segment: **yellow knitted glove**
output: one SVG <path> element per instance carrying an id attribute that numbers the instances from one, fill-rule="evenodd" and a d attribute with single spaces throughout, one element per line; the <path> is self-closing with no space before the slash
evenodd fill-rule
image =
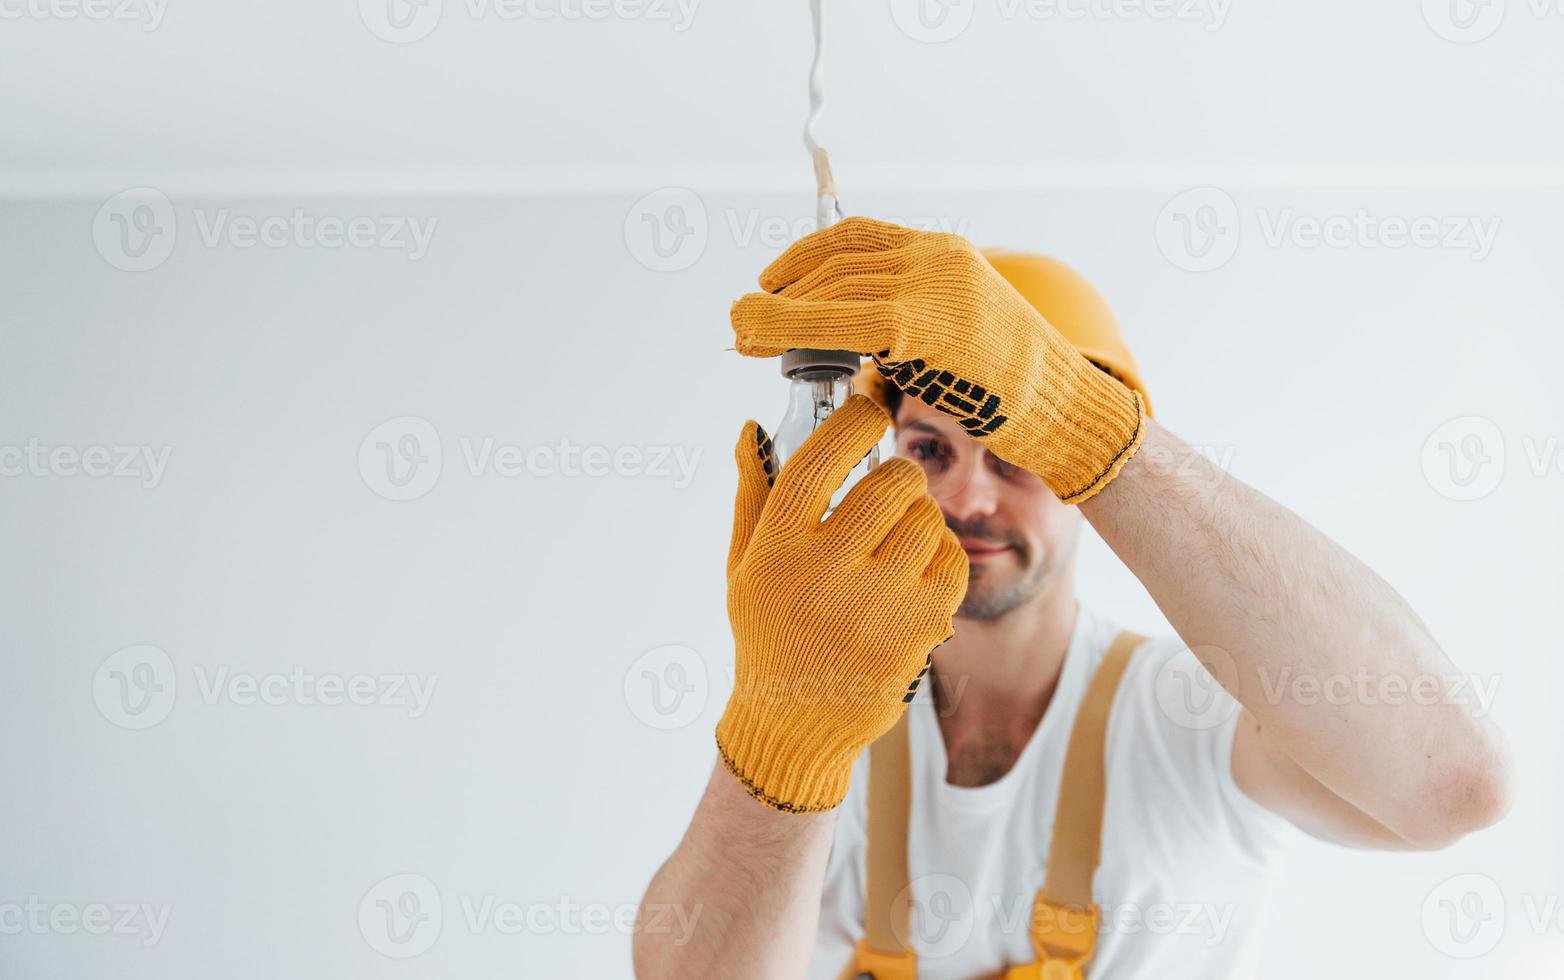
<path id="1" fill-rule="evenodd" d="M 1110 482 L 1140 445 L 1145 411 L 1141 396 L 1087 361 L 961 236 L 917 230 L 855 216 L 799 240 L 761 273 L 762 292 L 745 295 L 732 306 L 731 317 L 739 353 L 772 357 L 792 348 L 841 349 L 869 354 L 882 375 L 903 392 L 957 418 L 970 435 L 983 439 L 998 456 L 1038 474 L 1066 504 L 1084 501 Z"/>
<path id="2" fill-rule="evenodd" d="M 909 459 L 891 458 L 853 486 L 823 522 L 832 494 L 884 432 L 889 418 L 865 396 L 854 396 L 822 423 L 775 477 L 770 439 L 753 420 L 745 424 L 736 451 L 739 481 L 728 567 L 728 608 L 735 641 L 735 689 L 717 726 L 716 739 L 723 762 L 753 797 L 781 811 L 806 813 L 831 809 L 845 797 L 853 763 L 867 745 L 895 724 L 927 671 L 931 651 L 953 633 L 951 620 L 966 590 L 968 560 L 926 489 L 924 471 Z"/>

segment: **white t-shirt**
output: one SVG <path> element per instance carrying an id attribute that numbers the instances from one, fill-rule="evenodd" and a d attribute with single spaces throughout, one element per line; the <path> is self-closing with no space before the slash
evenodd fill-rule
<path id="1" fill-rule="evenodd" d="M 1106 734 L 1107 790 L 1101 859 L 1092 888 L 1103 917 L 1087 976 L 1115 980 L 1212 980 L 1255 976 L 1260 909 L 1277 859 L 1297 831 L 1243 794 L 1231 775 L 1231 753 L 1239 706 L 1213 682 L 1180 640 L 1151 639 L 1136 652 L 1118 690 Z M 947 761 L 929 683 L 909 708 L 912 796 L 909 838 L 913 938 L 920 980 L 981 977 L 1034 959 L 1029 930 L 1034 895 L 1041 888 L 1067 740 L 1088 681 L 1118 629 L 1081 607 L 1052 702 L 1011 770 L 995 783 L 970 789 L 945 782 Z M 826 877 L 818 935 L 808 977 L 835 980 L 862 934 L 865 875 L 865 828 L 869 757 L 864 753 L 840 811 Z"/>

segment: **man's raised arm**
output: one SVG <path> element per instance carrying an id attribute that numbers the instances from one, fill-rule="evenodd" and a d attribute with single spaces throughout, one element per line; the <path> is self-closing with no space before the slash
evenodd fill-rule
<path id="1" fill-rule="evenodd" d="M 1247 710 L 1234 739 L 1233 772 L 1245 793 L 1315 836 L 1361 846 L 1437 848 L 1499 819 L 1509 807 L 1510 762 L 1505 742 L 1480 701 L 1403 599 L 1375 573 L 1293 513 L 1225 472 L 1149 419 L 1142 446 L 1112 483 L 1081 506 L 1084 515 L 1148 590 L 1179 634 L 1210 672 Z"/>
<path id="2" fill-rule="evenodd" d="M 967 559 L 927 490 L 923 469 L 907 459 L 891 459 L 858 482 L 825 518 L 836 489 L 883 435 L 889 418 L 869 399 L 856 395 L 825 420 L 776 475 L 770 439 L 753 421 L 745 425 L 736 450 L 739 484 L 728 564 L 728 607 L 735 640 L 735 685 L 715 734 L 720 763 L 679 849 L 656 876 L 644 898 L 633 950 L 638 977 L 797 976 L 810 956 L 837 805 L 846 797 L 852 766 L 868 744 L 895 724 L 928 668 L 930 652 L 953 634 L 951 620 L 966 590 Z M 694 922 L 692 936 L 653 928 L 652 917 L 672 911 Z"/>
<path id="3" fill-rule="evenodd" d="M 818 920 L 824 875 L 836 818 L 835 811 L 812 814 L 790 814 L 770 808 L 750 797 L 740 782 L 718 764 L 679 847 L 655 875 L 643 899 L 633 944 L 635 975 L 642 980 L 682 980 L 689 977 L 741 976 L 794 978 L 803 974 L 810 956 Z"/>

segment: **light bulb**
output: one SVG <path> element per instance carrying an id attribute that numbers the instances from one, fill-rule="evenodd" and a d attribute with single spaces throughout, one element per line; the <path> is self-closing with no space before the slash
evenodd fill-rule
<path id="1" fill-rule="evenodd" d="M 781 371 L 789 381 L 788 405 L 785 414 L 773 434 L 773 450 L 778 467 L 785 465 L 786 461 L 830 414 L 845 403 L 852 393 L 852 380 L 858 369 L 859 355 L 853 352 L 804 349 L 796 349 L 781 355 Z M 847 478 L 831 499 L 830 508 L 834 510 L 850 487 L 865 476 L 879 461 L 879 451 L 876 445 L 850 472 Z"/>

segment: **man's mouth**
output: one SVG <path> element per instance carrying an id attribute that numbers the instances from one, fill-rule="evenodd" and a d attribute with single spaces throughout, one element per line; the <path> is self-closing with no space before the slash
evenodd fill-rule
<path id="1" fill-rule="evenodd" d="M 995 557 L 1011 550 L 1013 546 L 979 539 L 961 538 L 960 543 L 970 560 L 983 560 Z"/>

